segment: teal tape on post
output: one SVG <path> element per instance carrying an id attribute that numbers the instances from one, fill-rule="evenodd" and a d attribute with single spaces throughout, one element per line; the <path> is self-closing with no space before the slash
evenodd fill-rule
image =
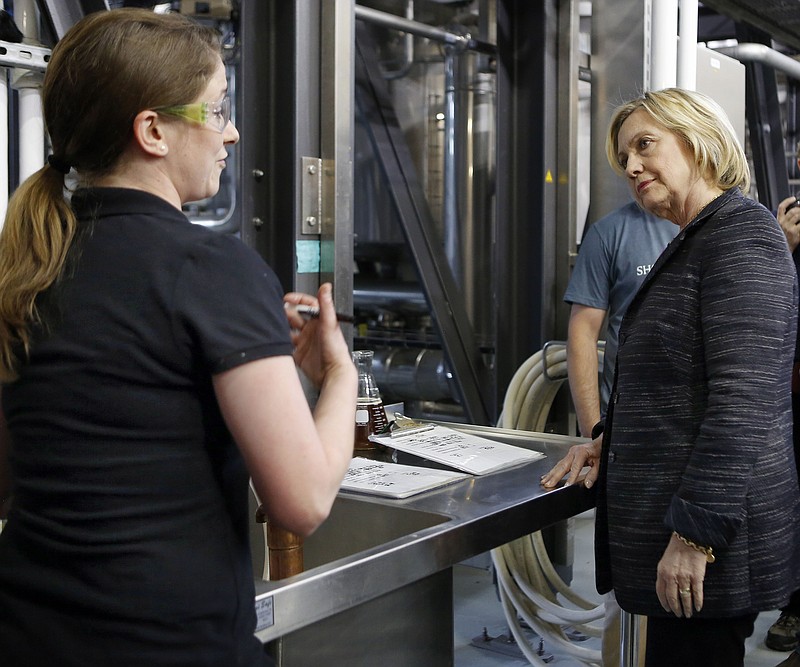
<path id="1" fill-rule="evenodd" d="M 335 247 L 333 241 L 321 241 L 320 262 L 320 273 L 328 273 L 332 274 L 334 272 L 335 262 Z"/>
<path id="2" fill-rule="evenodd" d="M 320 240 L 296 240 L 296 246 L 297 268 L 297 273 L 320 273 Z"/>

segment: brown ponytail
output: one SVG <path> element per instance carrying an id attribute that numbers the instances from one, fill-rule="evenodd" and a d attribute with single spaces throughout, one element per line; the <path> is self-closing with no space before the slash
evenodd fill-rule
<path id="1" fill-rule="evenodd" d="M 30 342 L 29 324 L 37 318 L 35 300 L 38 293 L 48 288 L 59 275 L 76 228 L 76 218 L 63 193 L 64 175 L 50 166 L 45 166 L 25 181 L 15 192 L 9 201 L 5 225 L 0 233 L 0 382 L 11 381 L 17 377 L 18 356 L 21 351 L 27 356 Z"/>
<path id="2" fill-rule="evenodd" d="M 217 32 L 178 14 L 157 14 L 148 10 L 131 8 L 97 12 L 76 23 L 55 47 L 44 78 L 42 96 L 45 122 L 56 159 L 35 173 L 20 186 L 9 201 L 5 224 L 0 235 L 0 383 L 14 380 L 31 344 L 30 325 L 39 319 L 35 298 L 59 279 L 76 232 L 77 220 L 64 194 L 64 173 L 66 165 L 74 167 L 82 183 L 113 172 L 131 139 L 133 118 L 144 109 L 187 103 L 197 97 L 206 86 L 219 61 L 220 47 Z"/>

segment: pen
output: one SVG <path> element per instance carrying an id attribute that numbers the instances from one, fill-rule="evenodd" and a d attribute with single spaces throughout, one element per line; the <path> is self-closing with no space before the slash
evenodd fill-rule
<path id="1" fill-rule="evenodd" d="M 295 305 L 291 305 L 287 304 L 286 308 L 292 308 L 299 314 L 307 318 L 318 318 L 320 314 L 319 308 L 301 304 Z M 355 319 L 351 315 L 340 313 L 336 313 L 337 321 L 345 323 L 353 323 Z"/>

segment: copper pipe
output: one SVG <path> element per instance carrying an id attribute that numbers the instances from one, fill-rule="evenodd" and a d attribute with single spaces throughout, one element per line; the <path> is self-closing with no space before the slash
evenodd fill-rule
<path id="1" fill-rule="evenodd" d="M 303 559 L 303 537 L 287 530 L 273 522 L 269 521 L 261 506 L 256 513 L 256 522 L 267 524 L 266 539 L 268 552 L 269 580 L 277 580 L 286 578 L 302 572 L 304 568 Z"/>

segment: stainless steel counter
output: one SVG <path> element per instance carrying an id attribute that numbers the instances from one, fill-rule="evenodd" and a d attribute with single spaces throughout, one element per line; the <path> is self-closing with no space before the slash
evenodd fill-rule
<path id="1" fill-rule="evenodd" d="M 268 642 L 439 573 L 466 559 L 589 509 L 594 505 L 593 493 L 579 486 L 546 491 L 539 486 L 539 479 L 572 445 L 585 440 L 565 436 L 459 425 L 449 425 L 463 431 L 544 453 L 546 458 L 484 476 L 470 478 L 440 489 L 426 492 L 403 500 L 389 500 L 363 495 L 341 493 L 328 520 L 305 543 L 306 572 L 277 582 L 257 582 L 258 638 Z"/>

